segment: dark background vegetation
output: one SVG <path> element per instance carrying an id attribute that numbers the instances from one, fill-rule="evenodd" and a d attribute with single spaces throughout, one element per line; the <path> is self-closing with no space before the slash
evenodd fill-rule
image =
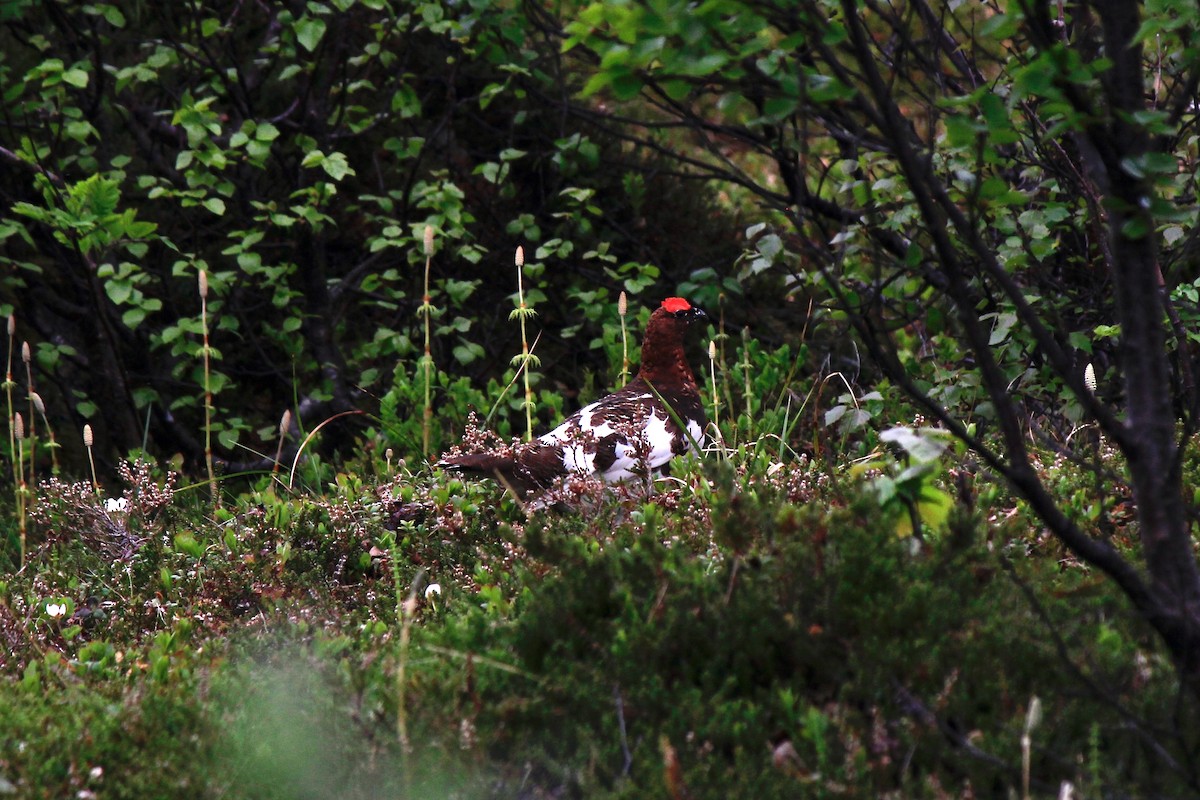
<path id="1" fill-rule="evenodd" d="M 11 9 L 7 25 L 5 207 L 58 207 L 71 187 L 94 175 L 105 180 L 114 205 L 82 213 L 131 214 L 155 228 L 134 235 L 117 220 L 30 220 L 16 212 L 5 229 L 9 271 L 4 293 L 17 319 L 19 340 L 30 340 L 56 389 L 42 393 L 77 430 L 89 420 L 107 460 L 140 446 L 200 463 L 197 270 L 208 272 L 219 402 L 239 411 L 218 421 L 225 443 L 261 444 L 255 431 L 274 424 L 288 407 L 308 428 L 338 412 L 375 406 L 396 361 L 419 355 L 423 228 L 435 227 L 438 254 L 433 279 L 439 334 L 433 341 L 435 363 L 478 382 L 502 375 L 519 344 L 506 316 L 515 290 L 512 260 L 517 244 L 528 249 L 531 287 L 545 332 L 539 346 L 545 378 L 567 388 L 608 366 L 591 343 L 622 288 L 654 302 L 698 271 L 728 275 L 738 254 L 735 216 L 702 185 L 677 181 L 647 152 L 623 153 L 620 141 L 591 137 L 583 122 L 523 87 L 531 78 L 469 36 L 475 27 L 501 24 L 487 15 L 459 20 L 437 5 L 398 10 L 396 15 L 356 3 L 341 12 L 242 2 L 221 7 L 98 7 L 75 3 Z M 221 455 L 235 463 L 252 460 L 246 450 L 226 446 Z M 749 319 L 740 302 L 732 305 L 737 320 Z M 318 150 L 332 160 L 305 163 Z M 337 438 L 352 448 L 352 430 Z"/>
<path id="2" fill-rule="evenodd" d="M 1195 555 L 1200 274 L 1196 259 L 1197 9 L 1185 3 L 692 2 L 89 2 L 0 2 L 0 312 L 9 315 L 6 460 L 13 476 L 0 559 L 0 667 L 0 788 L 34 796 L 490 796 L 494 797 L 1193 796 L 1200 787 L 1200 578 Z M 697 301 L 714 322 L 692 354 L 713 421 L 709 454 L 649 499 L 631 488 L 583 496 L 574 510 L 531 517 L 493 487 L 462 483 L 427 466 L 461 436 L 472 409 L 500 436 L 525 434 L 515 250 L 523 247 L 535 428 L 615 386 L 649 309 L 670 293 Z"/>

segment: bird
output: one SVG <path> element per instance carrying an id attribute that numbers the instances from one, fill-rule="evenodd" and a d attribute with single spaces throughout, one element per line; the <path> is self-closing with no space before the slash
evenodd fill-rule
<path id="1" fill-rule="evenodd" d="M 527 443 L 504 446 L 485 452 L 449 455 L 437 462 L 442 468 L 497 478 L 524 501 L 531 500 L 539 507 L 538 498 L 561 478 L 573 475 L 597 476 L 606 483 L 666 475 L 672 458 L 704 446 L 707 420 L 696 379 L 684 353 L 685 335 L 694 324 L 707 318 L 705 312 L 682 297 L 667 297 L 651 314 L 643 338 L 639 373 L 626 386 L 581 408 L 551 431 Z"/>

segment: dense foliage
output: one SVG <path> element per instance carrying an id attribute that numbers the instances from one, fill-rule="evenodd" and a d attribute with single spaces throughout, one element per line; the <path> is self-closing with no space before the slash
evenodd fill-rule
<path id="1" fill-rule="evenodd" d="M 34 797 L 401 797 L 1192 796 L 1200 789 L 1200 581 L 1193 536 L 1200 471 L 1196 345 L 1197 9 L 1181 4 L 809 0 L 520 3 L 363 0 L 151 3 L 0 3 L 0 314 L 8 315 L 6 491 L 0 557 L 0 789 Z M 714 324 L 692 354 L 712 422 L 708 452 L 654 489 L 584 487 L 570 508 L 528 514 L 497 487 L 460 481 L 429 465 L 470 424 L 522 436 L 625 380 L 649 306 L 678 292 L 706 307 Z"/>
<path id="2" fill-rule="evenodd" d="M 853 326 L 876 367 L 929 415 L 971 448 L 988 470 L 1005 478 L 1070 551 L 1114 580 L 1157 631 L 1200 692 L 1200 574 L 1192 540 L 1191 497 L 1182 484 L 1181 453 L 1194 431 L 1198 401 L 1191 307 L 1197 163 L 1194 145 L 1200 60 L 1193 34 L 1200 19 L 1191 5 L 1167 2 L 1149 6 L 1100 0 L 1071 8 L 1042 1 L 933 7 L 922 0 L 895 6 L 819 1 L 794 3 L 710 3 L 695 10 L 683 3 L 589 4 L 562 28 L 563 48 L 599 65 L 583 93 L 605 90 L 633 109 L 608 128 L 652 146 L 665 126 L 707 135 L 702 147 L 669 147 L 672 157 L 695 172 L 747 188 L 776 211 L 767 221 L 783 227 L 761 238 L 759 263 L 788 268 L 799 292 L 808 284 Z M 1095 458 L 1073 433 L 1079 424 L 1096 428 L 1118 451 L 1138 513 L 1140 552 L 1132 559 L 1073 520 L 1038 473 L 1031 438 L 1081 461 Z"/>
<path id="3" fill-rule="evenodd" d="M 382 2 L 281 5 L 211 3 L 164 7 L 130 4 L 8 6 L 1 80 L 7 108 L 0 140 L 6 273 L 0 293 L 4 313 L 15 313 L 18 342 L 28 340 L 52 419 L 93 425 L 104 460 L 138 446 L 200 462 L 204 393 L 202 326 L 211 328 L 209 389 L 223 412 L 211 421 L 221 456 L 236 465 L 254 463 L 287 408 L 302 431 L 351 408 L 375 412 L 393 377 L 393 366 L 421 355 L 423 236 L 428 225 L 435 234 L 432 358 L 449 376 L 503 380 L 516 341 L 506 319 L 515 285 L 511 256 L 518 243 L 527 248 L 527 301 L 541 314 L 543 374 L 570 387 L 582 372 L 609 377 L 600 324 L 621 291 L 656 299 L 697 270 L 727 264 L 738 254 L 728 224 L 708 225 L 724 213 L 701 195 L 655 173 L 649 160 L 614 171 L 615 140 L 598 141 L 523 89 L 524 67 L 495 52 L 489 40 L 518 17 L 509 11 L 427 3 L 393 10 Z M 204 320 L 196 281 L 203 269 L 210 291 Z M 76 451 L 76 435 L 62 443 Z"/>

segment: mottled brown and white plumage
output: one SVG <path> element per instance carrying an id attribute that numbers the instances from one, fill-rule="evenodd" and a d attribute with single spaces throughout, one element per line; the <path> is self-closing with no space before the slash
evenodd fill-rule
<path id="1" fill-rule="evenodd" d="M 584 407 L 548 433 L 531 442 L 494 451 L 446 457 L 439 466 L 496 477 L 527 499 L 549 489 L 557 479 L 573 474 L 595 475 L 610 483 L 643 476 L 664 474 L 671 459 L 692 449 L 694 443 L 703 447 L 706 418 L 697 384 L 684 352 L 685 335 L 690 325 L 706 315 L 681 297 L 666 298 L 651 316 L 644 334 L 639 372 L 627 386 Z"/>

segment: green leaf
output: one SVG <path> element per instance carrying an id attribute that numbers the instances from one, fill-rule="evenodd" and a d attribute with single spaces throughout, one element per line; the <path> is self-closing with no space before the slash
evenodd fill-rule
<path id="1" fill-rule="evenodd" d="M 644 85 L 642 79 L 636 75 L 631 73 L 623 73 L 615 76 L 612 81 L 612 88 L 614 96 L 619 100 L 630 100 L 637 96 L 641 91 Z"/>
<path id="2" fill-rule="evenodd" d="M 763 105 L 763 117 L 769 120 L 782 120 L 787 118 L 797 111 L 799 104 L 798 100 L 793 97 L 785 97 L 776 96 L 766 100 Z"/>
<path id="3" fill-rule="evenodd" d="M 814 103 L 827 103 L 847 100 L 855 96 L 856 91 L 835 78 L 824 75 L 810 75 L 808 81 L 808 96 Z"/>
<path id="4" fill-rule="evenodd" d="M 132 284 L 126 280 L 111 280 L 105 283 L 105 291 L 111 301 L 117 305 L 121 305 L 127 302 L 131 297 L 133 290 Z"/>
<path id="5" fill-rule="evenodd" d="M 979 127 L 974 119 L 961 115 L 947 115 L 943 121 L 945 125 L 947 142 L 953 147 L 965 147 L 974 143 Z"/>
<path id="6" fill-rule="evenodd" d="M 174 549 L 178 552 L 188 555 L 194 559 L 200 559 L 204 553 L 204 547 L 195 538 L 190 532 L 179 532 L 174 539 Z"/>
<path id="7" fill-rule="evenodd" d="M 152 222 L 136 220 L 129 220 L 125 226 L 125 237 L 132 239 L 143 239 L 148 237 L 155 232 L 157 228 L 157 224 Z M 133 245 L 130 245 L 130 251 L 133 252 Z"/>
<path id="8" fill-rule="evenodd" d="M 410 118 L 419 116 L 422 110 L 421 101 L 414 88 L 406 83 L 401 83 L 391 98 L 391 110 L 399 113 L 402 118 Z"/>
<path id="9" fill-rule="evenodd" d="M 985 20 L 979 29 L 982 36 L 1000 39 L 1007 39 L 1013 37 L 1017 32 L 1021 19 L 1019 15 L 1013 14 L 994 14 Z"/>
<path id="10" fill-rule="evenodd" d="M 461 364 L 466 365 L 476 360 L 484 353 L 480 346 L 473 344 L 461 344 L 454 347 L 452 352 L 456 360 Z"/>
<path id="11" fill-rule="evenodd" d="M 204 207 L 216 215 L 221 216 L 225 214 L 226 208 L 225 201 L 218 197 L 209 197 L 202 202 L 203 207 Z"/>
<path id="12" fill-rule="evenodd" d="M 70 191 L 71 198 L 79 202 L 81 207 L 81 211 L 87 211 L 98 217 L 105 217 L 114 213 L 119 202 L 120 196 L 120 189 L 116 181 L 96 174 L 72 187 Z"/>
<path id="13" fill-rule="evenodd" d="M 135 307 L 125 311 L 122 316 L 122 320 L 125 326 L 130 329 L 136 328 L 145 318 L 147 313 L 145 309 Z"/>
<path id="14" fill-rule="evenodd" d="M 591 76 L 585 84 L 580 93 L 582 97 L 587 98 L 612 84 L 613 76 L 607 72 L 597 72 Z"/>
<path id="15" fill-rule="evenodd" d="M 229 428 L 220 431 L 216 436 L 223 447 L 230 450 L 234 449 L 240 436 L 240 430 L 233 428 Z"/>
<path id="16" fill-rule="evenodd" d="M 276 126 L 269 122 L 259 122 L 255 129 L 254 138 L 259 141 L 266 142 L 274 140 L 281 134 Z"/>
<path id="17" fill-rule="evenodd" d="M 1147 132 L 1156 135 L 1173 134 L 1178 128 L 1170 122 L 1170 116 L 1167 112 L 1158 110 L 1143 110 L 1132 113 L 1132 118 L 1139 124 L 1144 126 Z"/>
<path id="18" fill-rule="evenodd" d="M 315 50 L 325 33 L 327 25 L 324 21 L 318 18 L 304 17 L 296 22 L 295 27 L 297 38 L 301 45 L 310 52 Z"/>
<path id="19" fill-rule="evenodd" d="M 340 180 L 348 175 L 354 175 L 355 171 L 349 166 L 348 161 L 344 153 L 334 152 L 325 157 L 322 166 L 326 173 L 335 180 Z"/>
<path id="20" fill-rule="evenodd" d="M 996 314 L 994 325 L 989 340 L 989 346 L 994 346 L 1002 343 L 1007 339 L 1010 332 L 1017 320 L 1016 315 L 1011 313 Z"/>
<path id="21" fill-rule="evenodd" d="M 728 57 L 720 53 L 712 53 L 693 60 L 678 59 L 677 63 L 676 72 L 681 75 L 691 77 L 700 77 L 709 75 L 723 68 L 728 62 Z"/>
<path id="22" fill-rule="evenodd" d="M 70 85 L 79 88 L 84 88 L 88 85 L 89 79 L 89 75 L 87 71 L 77 68 L 64 70 L 62 74 L 62 81 Z"/>
<path id="23" fill-rule="evenodd" d="M 124 28 L 126 24 L 126 20 L 120 9 L 113 5 L 106 4 L 101 7 L 101 12 L 107 22 L 115 28 Z"/>
<path id="24" fill-rule="evenodd" d="M 824 44 L 832 46 L 837 45 L 844 41 L 848 38 L 848 33 L 844 25 L 835 19 L 831 19 L 822 33 L 821 39 Z"/>
<path id="25" fill-rule="evenodd" d="M 503 168 L 495 162 L 488 162 L 477 168 L 477 172 L 481 173 L 487 181 L 494 184 L 499 182 L 507 172 L 507 164 Z"/>
<path id="26" fill-rule="evenodd" d="M 663 90 L 670 99 L 677 101 L 685 99 L 691 93 L 691 84 L 687 81 L 675 79 L 676 80 L 666 80 L 661 85 Z"/>
<path id="27" fill-rule="evenodd" d="M 915 429 L 899 426 L 884 431 L 879 434 L 880 441 L 894 443 L 905 451 L 912 459 L 920 464 L 926 464 L 937 460 L 947 448 L 952 440 L 948 431 L 934 428 L 919 428 Z"/>
<path id="28" fill-rule="evenodd" d="M 881 475 L 872 483 L 877 493 L 877 502 L 883 507 L 895 499 L 898 493 L 895 481 L 885 475 Z"/>
<path id="29" fill-rule="evenodd" d="M 1020 139 L 1013 129 L 1010 112 L 1003 98 L 995 94 L 988 93 L 982 97 L 980 104 L 987 131 L 992 142 L 996 144 L 1012 144 Z"/>
<path id="30" fill-rule="evenodd" d="M 1145 154 L 1143 158 L 1147 171 L 1153 174 L 1166 175 L 1172 175 L 1178 171 L 1179 165 L 1175 155 L 1171 153 L 1157 152 L 1150 152 Z"/>
<path id="31" fill-rule="evenodd" d="M 1149 234 L 1150 230 L 1150 226 L 1144 215 L 1139 215 L 1126 221 L 1121 228 L 1121 233 L 1125 238 L 1135 240 L 1143 238 Z"/>

